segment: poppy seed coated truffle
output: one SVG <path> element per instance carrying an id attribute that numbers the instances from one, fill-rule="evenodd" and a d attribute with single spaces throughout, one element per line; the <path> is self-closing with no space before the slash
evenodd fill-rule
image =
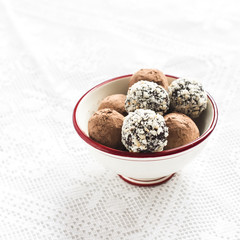
<path id="1" fill-rule="evenodd" d="M 201 84 L 193 80 L 192 80 L 181 78 L 178 79 L 172 82 L 168 89 L 169 89 L 169 94 L 171 105 L 171 109 L 174 111 L 186 114 L 192 118 L 197 118 L 207 107 L 207 95 L 203 88 Z"/>
<path id="2" fill-rule="evenodd" d="M 128 116 L 126 116 L 123 122 L 122 131 L 122 142 L 127 149 L 131 152 L 155 152 L 162 151 L 165 146 L 167 145 L 168 129 L 165 123 L 164 118 L 160 115 L 151 110 L 138 109 L 134 112 L 130 112 Z"/>
<path id="3" fill-rule="evenodd" d="M 127 112 L 132 112 L 136 110 L 137 109 L 149 109 L 154 111 L 162 115 L 168 111 L 170 103 L 169 96 L 167 92 L 164 88 L 153 82 L 145 81 L 139 81 L 130 87 L 128 91 L 125 103 L 125 108 Z"/>

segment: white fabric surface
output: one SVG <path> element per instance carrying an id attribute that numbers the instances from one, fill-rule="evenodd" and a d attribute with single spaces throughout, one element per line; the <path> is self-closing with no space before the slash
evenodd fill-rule
<path id="1" fill-rule="evenodd" d="M 206 240 L 225 239 L 240 239 L 240 146 L 240 127 L 239 123 L 240 111 L 239 93 L 240 89 L 240 26 L 239 1 L 193 1 L 189 0 L 175 1 L 147 1 L 125 0 L 118 1 L 40 0 L 0 0 L 0 194 L 0 240 L 59 239 L 196 239 Z M 219 122 L 204 151 L 190 164 L 164 185 L 146 188 L 133 186 L 124 182 L 115 174 L 106 170 L 89 156 L 84 144 L 72 126 L 72 112 L 75 104 L 82 94 L 96 84 L 109 78 L 131 73 L 145 67 L 158 68 L 168 74 L 194 78 L 202 82 L 207 90 L 214 96 L 219 108 Z"/>

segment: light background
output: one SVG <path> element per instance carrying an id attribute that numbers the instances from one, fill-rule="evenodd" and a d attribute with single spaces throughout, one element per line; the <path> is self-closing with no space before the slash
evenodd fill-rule
<path id="1" fill-rule="evenodd" d="M 61 239 L 105 239 L 188 239 L 215 240 L 240 239 L 240 146 L 240 127 L 239 123 L 240 111 L 240 6 L 239 1 L 192 1 L 188 0 L 176 1 L 151 1 L 123 0 L 119 1 L 39 0 L 0 0 L 0 240 Z M 84 92 L 98 83 L 113 77 L 133 73 L 139 68 L 158 68 L 167 74 L 189 77 L 199 80 L 215 99 L 219 108 L 219 122 L 204 151 L 187 167 L 177 174 L 165 185 L 148 188 L 142 188 L 129 185 L 121 180 L 117 175 L 102 168 L 94 159 L 90 158 L 84 144 L 73 128 L 71 119 L 74 105 Z"/>

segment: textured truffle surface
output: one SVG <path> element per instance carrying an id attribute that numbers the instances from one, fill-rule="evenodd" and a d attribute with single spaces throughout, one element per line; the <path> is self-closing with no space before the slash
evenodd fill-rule
<path id="1" fill-rule="evenodd" d="M 91 138 L 97 142 L 106 146 L 117 149 L 121 149 L 124 147 L 123 146 L 121 142 L 121 130 L 124 118 L 123 115 L 114 110 L 110 109 L 101 109 L 92 115 L 88 122 L 88 131 L 90 138 Z"/>
<path id="2" fill-rule="evenodd" d="M 141 80 L 145 80 L 149 81 L 154 82 L 159 85 L 163 87 L 163 88 L 167 90 L 168 88 L 168 81 L 166 76 L 160 71 L 156 69 L 141 69 L 134 74 L 132 76 L 130 79 L 129 83 L 129 87 L 130 87 L 137 82 Z"/>
<path id="3" fill-rule="evenodd" d="M 165 123 L 164 119 L 160 114 L 156 114 L 154 111 L 150 110 L 139 109 L 134 112 L 130 112 L 128 116 L 125 117 L 122 128 L 122 142 L 127 149 L 131 152 L 153 152 L 162 151 L 167 144 L 168 129 Z"/>
<path id="4" fill-rule="evenodd" d="M 193 80 L 192 80 L 181 78 L 178 79 L 172 82 L 168 89 L 169 90 L 169 94 L 171 105 L 171 109 L 174 111 L 183 113 L 191 117 L 192 118 L 197 118 L 207 107 L 207 95 L 203 88 L 201 84 Z"/>
<path id="5" fill-rule="evenodd" d="M 184 114 L 180 113 L 171 113 L 164 116 L 165 121 L 169 131 L 169 134 L 167 139 L 168 141 L 167 145 L 164 149 L 170 149 L 182 146 L 183 145 L 187 144 L 193 141 L 199 137 L 199 130 L 197 126 L 192 119 Z"/>
<path id="6" fill-rule="evenodd" d="M 132 112 L 136 110 L 137 109 L 149 109 L 159 113 L 159 114 L 163 115 L 169 108 L 170 103 L 169 96 L 166 90 L 162 87 L 153 82 L 145 81 L 139 81 L 130 87 L 128 91 L 126 99 L 125 106 L 127 112 Z"/>
<path id="7" fill-rule="evenodd" d="M 122 114 L 123 115 L 127 115 L 127 113 L 125 109 L 125 105 L 126 95 L 122 94 L 116 94 L 108 96 L 102 100 L 99 106 L 98 110 L 106 108 L 109 108 L 114 110 Z"/>

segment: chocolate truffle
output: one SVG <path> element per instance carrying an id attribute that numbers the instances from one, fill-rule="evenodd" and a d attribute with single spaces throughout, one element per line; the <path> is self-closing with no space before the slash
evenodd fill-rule
<path id="1" fill-rule="evenodd" d="M 99 106 L 98 110 L 106 108 L 109 108 L 114 110 L 125 116 L 127 113 L 125 109 L 125 105 L 126 95 L 122 94 L 116 94 L 108 96 L 102 100 Z"/>
<path id="2" fill-rule="evenodd" d="M 129 87 L 130 87 L 137 82 L 141 80 L 144 80 L 154 82 L 159 85 L 163 87 L 164 89 L 168 90 L 168 81 L 166 76 L 160 71 L 156 69 L 141 69 L 131 76 L 129 83 Z"/>
<path id="3" fill-rule="evenodd" d="M 166 90 L 161 86 L 153 82 L 145 81 L 139 81 L 130 87 L 128 91 L 125 104 L 125 108 L 127 112 L 132 112 L 136 110 L 137 109 L 149 109 L 154 111 L 157 112 L 162 115 L 168 110 L 170 103 L 168 94 Z"/>
<path id="4" fill-rule="evenodd" d="M 186 79 L 182 78 L 180 78 L 176 80 L 172 82 L 172 83 L 169 87 L 169 93 L 171 105 L 171 109 L 174 111 L 183 113 L 191 117 L 192 118 L 197 118 L 207 107 L 207 95 L 203 88 L 201 84 L 193 80 Z"/>
<path id="5" fill-rule="evenodd" d="M 160 114 L 156 114 L 154 111 L 150 110 L 139 109 L 134 112 L 131 112 L 125 117 L 122 128 L 122 142 L 127 149 L 131 152 L 155 152 L 162 151 L 167 144 L 168 129 L 166 126 L 164 119 Z"/>
<path id="6" fill-rule="evenodd" d="M 89 137 L 96 141 L 97 142 L 108 147 L 114 148 L 117 149 L 122 149 L 123 147 L 122 143 L 121 142 L 121 130 L 124 118 L 123 115 L 114 110 L 110 109 L 106 108 L 108 109 L 102 109 L 93 114 L 91 118 L 89 119 L 88 124 L 88 129 Z"/>
<path id="7" fill-rule="evenodd" d="M 184 114 L 180 113 L 170 113 L 166 115 L 165 114 L 164 118 L 169 131 L 169 134 L 167 139 L 168 141 L 167 145 L 165 148 L 166 150 L 169 149 L 175 148 L 189 143 L 193 141 L 199 137 L 199 130 L 197 126 L 192 119 Z"/>

